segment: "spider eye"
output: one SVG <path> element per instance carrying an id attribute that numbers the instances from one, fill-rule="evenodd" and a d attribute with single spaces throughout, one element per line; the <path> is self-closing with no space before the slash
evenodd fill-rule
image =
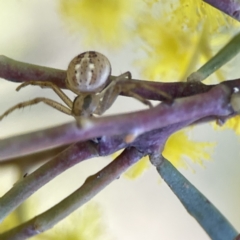
<path id="1" fill-rule="evenodd" d="M 102 54 L 94 51 L 90 51 L 81 54 L 75 57 L 70 63 L 67 72 L 67 76 L 70 87 L 80 92 L 99 92 L 105 87 L 108 82 L 109 77 L 111 73 L 111 66 L 109 60 Z"/>

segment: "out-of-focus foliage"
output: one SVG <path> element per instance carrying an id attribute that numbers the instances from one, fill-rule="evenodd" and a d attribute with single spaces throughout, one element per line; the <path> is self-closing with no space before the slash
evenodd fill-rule
<path id="1" fill-rule="evenodd" d="M 136 163 L 126 171 L 123 175 L 125 177 L 129 179 L 135 179 L 142 175 L 151 165 L 150 166 L 149 158 L 147 157 L 143 157 L 141 160 Z M 114 158 L 115 158 L 123 151 L 118 151 L 111 156 Z"/>
<path id="2" fill-rule="evenodd" d="M 42 234 L 38 236 L 36 236 L 34 240 L 64 240 L 68 239 L 75 240 L 97 240 L 104 239 L 108 240 L 110 234 L 106 232 L 102 215 L 99 206 L 93 203 L 90 203 L 85 206 L 73 214 L 69 217 L 65 219 L 55 226 L 53 230 Z"/>
<path id="3" fill-rule="evenodd" d="M 138 11 L 141 9 L 141 2 L 136 0 L 129 1 L 113 0 L 97 0 L 99 1 L 91 0 L 59 0 L 60 13 L 64 20 L 68 29 L 73 33 L 79 33 L 81 38 L 86 44 L 92 45 L 101 45 L 111 47 L 118 47 L 124 43 L 130 41 L 130 37 L 131 31 L 128 30 L 133 28 L 134 19 L 137 18 Z"/>
<path id="4" fill-rule="evenodd" d="M 93 203 L 89 203 L 84 207 L 74 213 L 69 217 L 65 219 L 58 224 L 52 229 L 42 234 L 36 236 L 30 239 L 37 240 L 64 240 L 68 239 L 75 240 L 92 240 L 111 239 L 110 234 L 106 232 L 106 227 L 105 229 L 102 213 L 98 205 Z M 15 211 L 6 218 L 6 219 L 0 226 L 0 232 L 3 232 L 9 229 L 20 224 L 21 223 L 19 217 L 18 213 L 19 212 Z M 33 212 L 32 204 L 25 204 L 24 208 L 24 212 Z"/>
<path id="5" fill-rule="evenodd" d="M 182 130 L 175 133 L 169 137 L 166 144 L 163 152 L 163 156 L 169 160 L 174 166 L 179 167 L 184 167 L 186 168 L 188 166 L 184 158 L 189 158 L 194 162 L 203 165 L 203 160 L 210 160 L 211 158 L 211 153 L 214 149 L 215 143 L 203 142 L 197 142 L 190 139 L 188 135 L 187 130 Z"/>
<path id="6" fill-rule="evenodd" d="M 213 123 L 214 128 L 217 130 L 232 129 L 234 130 L 237 135 L 240 135 L 240 116 L 236 116 L 232 118 L 231 118 L 225 122 L 223 126 L 220 126 L 215 123 Z"/>
<path id="7" fill-rule="evenodd" d="M 16 212 L 14 212 L 10 214 L 0 225 L 0 233 L 4 232 L 12 228 L 13 227 L 17 226 L 19 223 L 19 218 Z"/>
<path id="8" fill-rule="evenodd" d="M 151 166 L 149 161 L 148 157 L 143 157 L 142 159 L 132 166 L 129 170 L 124 173 L 124 176 L 130 179 L 134 179 L 138 177 L 143 174 L 144 171 Z"/>
<path id="9" fill-rule="evenodd" d="M 163 152 L 163 156 L 169 160 L 175 167 L 179 167 L 188 168 L 189 165 L 186 160 L 189 159 L 198 164 L 204 167 L 204 160 L 208 160 L 212 159 L 212 154 L 217 143 L 211 142 L 203 142 L 195 141 L 189 137 L 189 128 L 177 132 L 173 134 L 169 137 L 167 141 Z M 126 177 L 130 179 L 135 179 L 143 174 L 144 171 L 151 166 L 148 157 L 145 157 L 131 167 L 124 175 Z M 115 157 L 120 154 L 114 154 L 114 158 Z"/>
<path id="10" fill-rule="evenodd" d="M 155 10 L 147 12 L 138 24 L 138 31 L 147 44 L 145 48 L 148 58 L 141 60 L 140 65 L 144 76 L 153 80 L 170 81 L 186 80 L 187 76 L 192 72 L 197 70 L 198 66 L 212 57 L 213 53 L 212 49 L 214 46 L 219 48 L 224 43 L 225 37 L 217 43 L 211 40 L 222 35 L 226 36 L 230 39 L 229 33 L 236 30 L 235 25 L 239 25 L 233 20 L 219 11 L 204 3 L 200 0 L 191 1 L 183 0 L 177 1 L 167 1 L 166 8 L 160 9 L 163 5 L 162 2 L 154 5 Z M 223 77 L 219 71 L 217 76 L 221 81 Z"/>

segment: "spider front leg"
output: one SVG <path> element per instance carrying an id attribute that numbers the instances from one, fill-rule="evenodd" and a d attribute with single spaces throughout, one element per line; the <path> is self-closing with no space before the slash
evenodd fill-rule
<path id="1" fill-rule="evenodd" d="M 110 108 L 115 101 L 118 96 L 121 92 L 121 88 L 116 84 L 127 79 L 131 79 L 131 74 L 129 71 L 122 74 L 117 77 L 101 92 L 97 95 L 96 94 L 95 99 L 98 99 L 94 101 L 98 102 L 98 104 L 96 110 L 93 112 L 98 115 L 102 115 L 106 110 Z"/>
<path id="2" fill-rule="evenodd" d="M 98 104 L 96 110 L 93 112 L 98 115 L 102 115 L 106 110 L 110 108 L 115 101 L 118 96 L 119 95 L 121 91 L 119 87 L 117 86 L 110 89 L 108 89 L 102 97 L 102 99 L 101 100 L 97 94 L 95 97 L 98 100 L 94 100 L 99 103 Z"/>
<path id="3" fill-rule="evenodd" d="M 131 79 L 132 77 L 131 78 L 131 73 L 128 71 L 124 73 L 115 78 L 108 86 L 103 89 L 101 93 L 99 93 L 99 96 L 100 98 L 104 96 L 108 91 L 108 94 L 111 94 L 111 90 L 112 92 L 114 88 L 120 81 L 125 81 L 127 79 Z"/>
<path id="4" fill-rule="evenodd" d="M 94 112 L 96 114 L 101 115 L 109 108 L 110 108 L 118 96 L 121 92 L 125 92 L 129 94 L 129 96 L 130 96 L 140 101 L 144 104 L 150 106 L 148 107 L 152 107 L 152 105 L 150 101 L 131 91 L 131 87 L 125 86 L 123 89 L 122 85 L 117 84 L 122 81 L 126 81 L 127 79 L 131 79 L 131 74 L 130 72 L 126 72 L 115 78 L 101 93 L 94 97 L 99 99 L 98 100 L 99 104 Z"/>
<path id="5" fill-rule="evenodd" d="M 123 85 L 122 83 L 120 87 L 119 85 L 119 90 L 120 88 L 118 95 L 122 92 L 124 92 L 128 94 L 130 96 L 138 100 L 144 104 L 149 106 L 150 108 L 153 107 L 150 101 L 144 98 L 140 95 L 132 91 L 132 86 L 130 85 Z M 123 82 L 127 80 L 126 76 L 129 78 L 127 79 L 131 79 L 131 73 L 129 72 L 127 72 L 123 74 L 117 77 L 117 78 L 112 82 L 116 84 L 122 81 Z"/>

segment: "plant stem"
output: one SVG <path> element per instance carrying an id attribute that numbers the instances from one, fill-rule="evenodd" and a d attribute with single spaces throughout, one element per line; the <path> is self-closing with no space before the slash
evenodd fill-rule
<path id="1" fill-rule="evenodd" d="M 162 163 L 157 166 L 157 170 L 161 176 L 171 189 L 181 202 L 188 212 L 191 215 L 195 218 L 211 239 L 215 240 L 219 240 L 234 239 L 238 234 L 236 230 L 233 227 L 212 203 L 187 180 L 169 161 L 164 158 L 163 159 Z"/>
<path id="2" fill-rule="evenodd" d="M 119 178 L 120 175 L 124 172 L 131 166 L 143 157 L 143 154 L 134 148 L 129 148 L 124 150 L 122 154 L 100 171 L 86 179 L 85 183 L 78 189 L 73 193 L 62 201 L 50 209 L 25 223 L 2 234 L 0 234 L 0 240 L 21 240 L 29 238 L 35 235 L 45 231 L 53 227 L 57 223 L 66 217 L 91 199 L 113 181 Z"/>
<path id="3" fill-rule="evenodd" d="M 36 80 L 41 81 L 51 81 L 55 83 L 60 87 L 64 87 L 65 85 L 66 71 L 47 67 L 40 66 L 23 62 L 17 61 L 13 59 L 7 57 L 3 55 L 0 55 L 0 77 L 13 82 L 19 82 L 17 83 Z"/>
<path id="4" fill-rule="evenodd" d="M 218 9 L 223 12 L 232 17 L 238 21 L 240 21 L 240 4 L 239 0 L 202 0 L 205 2 Z"/>
<path id="5" fill-rule="evenodd" d="M 78 143 L 71 146 L 48 162 L 43 165 L 35 171 L 26 177 L 21 179 L 17 182 L 14 185 L 5 195 L 0 198 L 0 222 L 11 212 L 16 209 L 19 205 L 41 187 L 47 183 L 58 175 L 63 172 L 67 169 L 84 160 L 99 156 L 94 143 L 89 141 L 90 142 Z"/>
<path id="6" fill-rule="evenodd" d="M 83 128 L 78 128 L 75 123 L 69 123 L 61 126 L 13 137 L 0 141 L 0 159 L 23 155 L 42 150 L 79 141 L 84 141 L 101 136 L 111 136 L 135 134 L 139 135 L 152 130 L 162 128 L 177 123 L 185 121 L 191 121 L 193 122 L 208 116 L 229 116 L 233 111 L 229 104 L 229 100 L 231 92 L 229 88 L 221 84 L 213 88 L 209 91 L 205 93 L 190 97 L 177 99 L 170 105 L 163 103 L 153 108 L 136 112 L 116 115 L 98 118 L 90 118 L 84 119 L 86 122 Z"/>
<path id="7" fill-rule="evenodd" d="M 203 81 L 205 79 L 214 72 L 225 64 L 236 56 L 240 51 L 240 33 L 239 33 L 225 46 L 212 58 L 198 70 L 190 75 L 187 80 L 189 82 L 199 81 Z"/>

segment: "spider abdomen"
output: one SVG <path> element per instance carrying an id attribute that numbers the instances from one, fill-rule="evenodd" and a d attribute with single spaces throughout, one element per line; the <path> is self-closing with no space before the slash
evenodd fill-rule
<path id="1" fill-rule="evenodd" d="M 82 93 L 87 92 L 92 92 L 94 93 L 99 92 L 107 85 L 111 71 L 111 66 L 109 61 L 106 56 L 100 53 L 93 51 L 89 51 L 80 54 L 74 58 L 70 63 L 68 67 L 67 73 L 67 77 L 68 85 L 73 89 Z"/>

